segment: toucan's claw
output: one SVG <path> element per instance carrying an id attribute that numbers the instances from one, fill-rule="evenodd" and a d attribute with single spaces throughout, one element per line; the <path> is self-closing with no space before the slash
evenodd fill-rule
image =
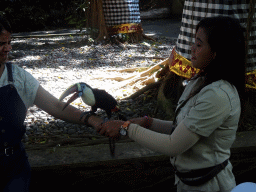
<path id="1" fill-rule="evenodd" d="M 80 122 L 82 118 L 82 117 L 90 113 L 94 113 L 91 111 L 87 112 L 82 113 L 81 117 L 80 115 Z"/>

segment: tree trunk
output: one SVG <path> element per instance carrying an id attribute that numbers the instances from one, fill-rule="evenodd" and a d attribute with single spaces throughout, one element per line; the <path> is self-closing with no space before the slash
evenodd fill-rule
<path id="1" fill-rule="evenodd" d="M 182 84 L 184 78 L 179 76 L 172 72 L 168 72 L 168 74 L 161 84 L 159 89 L 158 92 L 157 101 L 158 107 L 162 108 L 166 113 L 169 118 L 167 119 L 172 120 L 173 120 L 174 115 L 177 104 L 180 97 L 184 90 L 184 86 Z"/>
<path id="2" fill-rule="evenodd" d="M 97 40 L 101 41 L 102 40 L 110 40 L 114 43 L 118 43 L 126 41 L 133 43 L 136 43 L 147 37 L 143 34 L 143 30 L 141 24 L 139 10 L 139 3 L 135 0 L 129 2 L 125 1 L 116 1 L 110 2 L 106 0 L 90 0 L 89 8 L 87 10 L 86 8 L 87 28 L 91 30 L 91 35 Z M 121 15 L 115 14 L 119 11 L 123 13 Z M 134 9 L 130 9 L 131 6 Z"/>

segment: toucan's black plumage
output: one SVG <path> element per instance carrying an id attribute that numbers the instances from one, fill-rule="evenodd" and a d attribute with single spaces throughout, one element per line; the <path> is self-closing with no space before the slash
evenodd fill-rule
<path id="1" fill-rule="evenodd" d="M 81 96 L 84 103 L 85 103 L 90 106 L 91 106 L 91 112 L 96 112 L 98 108 L 105 110 L 106 113 L 108 117 L 109 120 L 111 117 L 112 112 L 117 112 L 121 110 L 117 107 L 117 102 L 114 98 L 114 97 L 109 94 L 104 90 L 96 89 L 94 89 L 87 84 L 82 82 L 71 86 L 60 96 L 59 100 L 61 101 L 67 96 L 70 94 L 75 92 L 75 94 L 68 100 L 66 104 L 63 108 L 63 110 L 73 101 L 79 97 Z M 115 143 L 112 138 L 109 138 L 109 142 L 111 155 L 113 158 L 115 155 L 114 150 L 115 152 Z M 124 116 L 119 113 L 119 119 L 123 120 L 127 120 L 125 116 Z"/>
<path id="2" fill-rule="evenodd" d="M 70 94 L 75 92 L 75 93 L 68 101 L 64 107 L 63 110 L 72 102 L 76 99 L 81 96 L 83 101 L 88 105 L 91 106 L 91 110 L 92 112 L 96 112 L 98 108 L 105 110 L 106 113 L 109 119 L 111 118 L 111 113 L 114 112 L 119 111 L 118 107 L 117 106 L 117 102 L 114 97 L 109 94 L 104 90 L 96 89 L 94 89 L 87 84 L 82 82 L 73 85 L 68 88 L 61 96 L 59 100 L 63 100 L 64 98 Z"/>
<path id="3" fill-rule="evenodd" d="M 106 113 L 109 119 L 111 118 L 111 112 L 118 111 L 119 109 L 117 107 L 117 102 L 114 98 L 114 97 L 107 93 L 105 90 L 94 89 L 91 91 L 93 91 L 95 99 L 95 103 L 96 102 L 94 106 L 92 106 L 92 112 L 96 112 L 98 108 L 105 110 Z"/>

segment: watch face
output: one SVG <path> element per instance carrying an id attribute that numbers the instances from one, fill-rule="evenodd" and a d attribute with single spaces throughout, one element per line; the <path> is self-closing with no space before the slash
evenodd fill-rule
<path id="1" fill-rule="evenodd" d="M 124 136 L 127 135 L 127 131 L 124 129 L 120 129 L 120 134 Z"/>

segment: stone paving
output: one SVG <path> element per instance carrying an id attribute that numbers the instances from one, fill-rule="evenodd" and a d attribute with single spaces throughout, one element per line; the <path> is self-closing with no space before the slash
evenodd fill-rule
<path id="1" fill-rule="evenodd" d="M 163 59 L 168 57 L 175 43 L 174 39 L 162 37 L 156 37 L 156 42 L 150 41 L 146 41 L 136 44 L 126 44 L 122 47 L 115 45 L 101 43 L 95 44 L 92 39 L 85 41 L 85 36 L 57 36 L 59 37 L 42 38 L 14 38 L 12 41 L 13 49 L 10 55 L 11 61 L 21 67 L 34 76 L 44 88 L 57 98 L 59 98 L 63 91 L 71 85 L 80 82 L 84 82 L 95 88 L 104 89 L 118 100 L 125 98 L 143 87 L 140 85 L 134 88 L 128 87 L 119 87 L 120 82 L 110 79 L 118 76 L 124 78 L 134 75 L 139 74 L 139 70 L 132 73 L 119 73 L 116 69 L 132 68 L 137 67 L 149 67 L 154 65 Z M 67 136 L 82 136 L 90 134 L 96 134 L 93 129 L 84 125 L 78 125 L 69 123 L 56 119 L 50 115 L 35 106 L 28 109 L 27 116 L 25 122 L 27 131 L 26 132 L 25 142 L 32 143 L 30 144 L 49 142 L 44 138 L 51 135 Z M 136 111 L 139 106 L 136 102 L 136 108 L 133 107 L 134 101 L 126 101 L 124 105 L 120 101 L 121 109 L 130 117 L 136 117 Z M 71 104 L 83 111 L 89 111 L 90 107 L 85 105 L 80 98 Z M 105 115 L 104 111 L 99 111 L 98 115 Z M 141 103 L 142 107 L 146 103 Z"/>

